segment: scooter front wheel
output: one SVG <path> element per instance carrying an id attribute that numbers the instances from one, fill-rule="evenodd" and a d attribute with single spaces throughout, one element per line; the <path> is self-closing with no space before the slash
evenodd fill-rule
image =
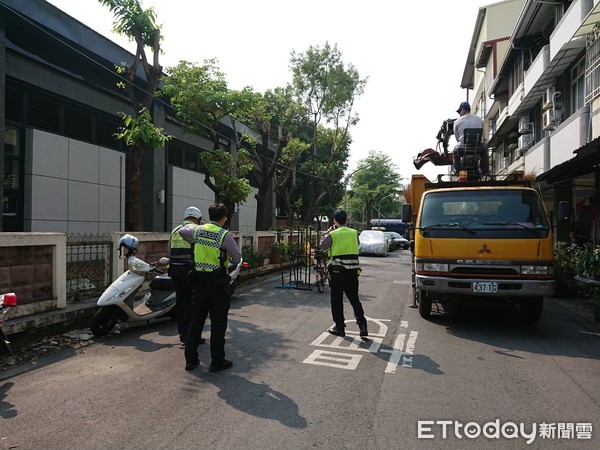
<path id="1" fill-rule="evenodd" d="M 90 323 L 90 329 L 93 334 L 97 336 L 104 336 L 112 330 L 118 322 L 120 317 L 120 310 L 117 306 L 112 305 L 101 307 L 93 316 Z"/>

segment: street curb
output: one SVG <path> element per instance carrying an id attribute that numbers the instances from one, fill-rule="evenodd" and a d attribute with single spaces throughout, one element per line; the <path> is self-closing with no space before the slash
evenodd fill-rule
<path id="1" fill-rule="evenodd" d="M 98 297 L 68 303 L 66 308 L 21 317 L 7 320 L 4 325 L 4 331 L 8 335 L 10 341 L 10 336 L 32 334 L 43 336 L 53 328 L 60 326 L 67 327 L 87 321 L 92 317 L 98 308 L 97 303 Z M 245 283 L 247 283 L 256 278 L 267 277 L 271 275 L 278 274 L 280 270 L 288 270 L 286 265 L 281 266 L 278 264 L 268 264 L 255 269 L 245 269 L 239 276 L 242 289 Z"/>

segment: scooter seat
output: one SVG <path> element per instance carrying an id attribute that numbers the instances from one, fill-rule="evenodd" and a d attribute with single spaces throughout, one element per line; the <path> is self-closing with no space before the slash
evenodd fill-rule
<path id="1" fill-rule="evenodd" d="M 174 284 L 172 280 L 168 275 L 164 274 L 165 275 L 160 275 L 151 280 L 149 285 L 150 289 L 155 290 L 161 290 L 165 291 L 170 290 L 174 290 L 175 288 Z"/>

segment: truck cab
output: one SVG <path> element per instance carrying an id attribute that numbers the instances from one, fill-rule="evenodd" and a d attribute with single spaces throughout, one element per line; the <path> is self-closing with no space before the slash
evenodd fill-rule
<path id="1" fill-rule="evenodd" d="M 432 303 L 456 302 L 482 304 L 517 303 L 526 322 L 535 322 L 542 316 L 543 296 L 554 294 L 553 251 L 552 230 L 538 192 L 523 182 L 506 182 L 486 181 L 478 182 L 425 183 L 424 187 L 414 186 L 412 200 L 418 200 L 419 208 L 415 215 L 411 205 L 405 208 L 406 218 L 413 217 L 411 232 L 413 255 L 413 288 L 421 317 L 428 318 L 432 314 Z"/>

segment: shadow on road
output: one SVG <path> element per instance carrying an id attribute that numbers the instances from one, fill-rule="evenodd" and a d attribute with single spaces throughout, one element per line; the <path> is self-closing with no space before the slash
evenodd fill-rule
<path id="1" fill-rule="evenodd" d="M 235 409 L 256 417 L 278 421 L 286 427 L 299 429 L 306 428 L 307 420 L 299 414 L 298 407 L 295 401 L 281 392 L 275 390 L 265 383 L 255 383 L 234 373 L 228 373 L 202 374 L 203 381 L 211 383 L 219 389 L 218 396 Z"/>
<path id="2" fill-rule="evenodd" d="M 539 322 L 532 324 L 524 323 L 517 307 L 512 306 L 498 307 L 453 307 L 446 313 L 432 315 L 430 321 L 446 328 L 447 333 L 460 338 L 483 343 L 499 348 L 496 353 L 511 357 L 520 357 L 511 352 L 517 351 L 600 360 L 600 326 L 582 319 L 570 305 L 565 306 L 551 298 L 546 298 L 542 317 Z"/>
<path id="3" fill-rule="evenodd" d="M 14 405 L 4 400 L 8 391 L 9 391 L 15 383 L 9 382 L 0 386 L 0 417 L 4 419 L 9 419 L 17 416 L 17 412 Z"/>

